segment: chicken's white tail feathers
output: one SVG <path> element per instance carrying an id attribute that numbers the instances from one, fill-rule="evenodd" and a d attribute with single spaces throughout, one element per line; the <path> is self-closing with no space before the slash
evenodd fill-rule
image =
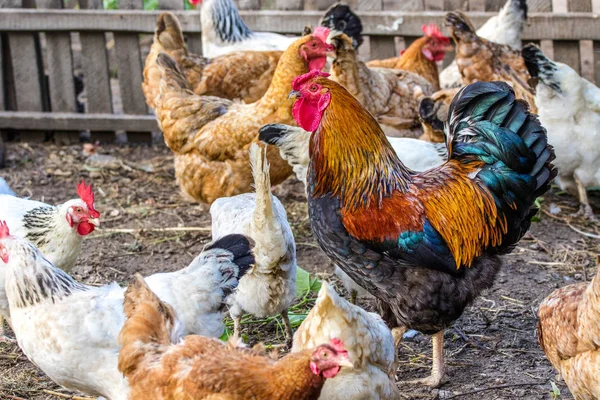
<path id="1" fill-rule="evenodd" d="M 262 269 L 266 272 L 278 264 L 277 261 L 284 257 L 287 251 L 285 244 L 282 227 L 273 204 L 270 180 L 270 166 L 266 157 L 266 148 L 253 143 L 250 148 L 250 158 L 252 169 L 256 196 L 255 199 L 255 208 L 251 224 L 251 235 L 256 243 L 255 249 L 256 263 L 257 268 Z"/>
<path id="2" fill-rule="evenodd" d="M 4 194 L 14 196 L 16 196 L 8 184 L 5 180 L 5 179 L 0 177 L 0 194 Z"/>

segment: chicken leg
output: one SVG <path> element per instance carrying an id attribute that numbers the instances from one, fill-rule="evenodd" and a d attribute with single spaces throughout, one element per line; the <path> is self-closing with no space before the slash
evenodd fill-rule
<path id="1" fill-rule="evenodd" d="M 16 339 L 12 339 L 5 336 L 5 326 L 4 324 L 5 318 L 3 318 L 0 314 L 0 342 L 5 342 L 12 343 L 16 342 Z M 6 320 L 6 324 L 7 323 L 10 321 Z"/>
<path id="2" fill-rule="evenodd" d="M 290 344 L 291 344 L 293 337 L 292 327 L 288 316 L 288 310 L 284 310 L 281 312 L 281 316 L 283 320 L 285 327 L 285 333 L 286 341 Z"/>
<path id="3" fill-rule="evenodd" d="M 351 289 L 350 292 L 350 300 L 351 304 L 356 305 L 357 305 L 357 298 L 358 294 L 357 290 Z"/>
<path id="4" fill-rule="evenodd" d="M 442 385 L 444 381 L 445 373 L 444 348 L 444 331 L 442 330 L 432 336 L 433 350 L 433 361 L 432 372 L 430 376 L 426 378 L 409 381 L 410 384 L 420 384 L 436 388 Z"/>
<path id="5" fill-rule="evenodd" d="M 577 187 L 578 192 L 578 196 L 580 203 L 580 208 L 578 212 L 573 215 L 578 216 L 583 215 L 585 219 L 595 222 L 598 221 L 594 214 L 589 202 L 587 195 L 587 191 L 586 188 L 581 181 L 577 176 L 575 173 L 574 177 Z"/>
<path id="6" fill-rule="evenodd" d="M 394 339 L 394 344 L 396 349 L 398 347 L 400 342 L 403 338 L 403 336 L 406 332 L 407 331 L 407 327 L 397 327 L 392 329 L 392 335 Z"/>

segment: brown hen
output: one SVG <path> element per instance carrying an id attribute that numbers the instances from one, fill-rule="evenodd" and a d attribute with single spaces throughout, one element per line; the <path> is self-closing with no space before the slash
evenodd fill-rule
<path id="1" fill-rule="evenodd" d="M 437 91 L 432 95 L 421 100 L 419 107 L 419 116 L 423 130 L 423 134 L 418 138 L 420 139 L 435 143 L 445 143 L 444 125 L 447 120 L 449 107 L 454 97 L 461 88 L 451 88 Z"/>
<path id="2" fill-rule="evenodd" d="M 296 76 L 304 74 L 311 68 L 320 69 L 325 65 L 327 53 L 333 48 L 324 41 L 329 32 L 328 28 L 318 27 L 313 34 L 305 36 L 295 41 L 283 54 L 269 89 L 259 101 L 251 104 L 245 104 L 215 97 L 195 95 L 189 83 L 174 61 L 164 53 L 158 56 L 157 63 L 162 69 L 160 92 L 155 101 L 156 115 L 166 143 L 175 154 L 176 177 L 181 188 L 188 197 L 199 202 L 210 203 L 220 197 L 231 196 L 252 191 L 253 179 L 249 159 L 249 146 L 257 140 L 259 127 L 274 121 L 286 124 L 295 124 L 291 111 L 292 100 L 288 99 L 292 81 Z M 267 157 L 270 165 L 271 183 L 276 186 L 290 175 L 292 171 L 275 146 L 268 146 Z"/>
<path id="3" fill-rule="evenodd" d="M 240 99 L 246 103 L 251 103 L 260 99 L 267 90 L 271 82 L 279 60 L 283 51 L 240 51 L 210 59 L 189 53 L 187 49 L 178 19 L 172 13 L 166 12 L 158 16 L 154 38 L 154 41 L 144 67 L 144 80 L 142 86 L 148 105 L 154 109 L 154 100 L 158 94 L 161 76 L 160 69 L 156 62 L 158 55 L 163 51 L 175 60 L 191 85 L 193 92 L 199 95 L 209 95 L 229 99 Z"/>
<path id="4" fill-rule="evenodd" d="M 130 387 L 129 399 L 146 399 L 151 392 L 153 400 L 235 400 L 258 399 L 283 400 L 317 400 L 326 379 L 335 377 L 342 367 L 352 367 L 343 344 L 337 339 L 331 340 L 330 345 L 324 343 L 313 350 L 306 350 L 291 354 L 277 361 L 267 355 L 263 351 L 226 345 L 219 340 L 196 335 L 186 337 L 178 344 L 171 344 L 171 338 L 178 325 L 177 317 L 173 309 L 167 304 L 162 302 L 148 287 L 138 274 L 125 293 L 124 310 L 127 319 L 119 335 L 120 351 L 118 368 L 128 380 Z"/>
<path id="5" fill-rule="evenodd" d="M 407 71 L 377 68 L 371 69 L 359 58 L 352 44 L 352 40 L 346 35 L 341 32 L 330 39 L 334 45 L 336 55 L 331 68 L 331 79 L 341 84 L 379 121 L 387 135 L 417 137 L 420 133 L 418 109 L 421 99 L 433 93 L 433 89 L 430 83 L 419 75 Z"/>
<path id="6" fill-rule="evenodd" d="M 477 36 L 475 29 L 467 17 L 460 10 L 446 14 L 446 21 L 450 27 L 456 46 L 456 61 L 462 80 L 462 85 L 468 85 L 478 81 L 488 82 L 495 81 L 504 81 L 513 87 L 517 98 L 525 100 L 529 103 L 532 112 L 537 113 L 534 101 L 533 92 L 528 83 L 530 76 L 520 52 L 506 45 L 497 44 Z"/>
<path id="7" fill-rule="evenodd" d="M 439 72 L 437 62 L 443 60 L 445 53 L 450 47 L 450 39 L 442 35 L 438 27 L 434 24 L 423 25 L 422 29 L 425 35 L 415 41 L 397 57 L 381 60 L 372 60 L 367 63 L 368 67 L 391 68 L 405 70 L 419 75 L 427 80 L 433 86 L 434 90 L 440 90 L 439 77 Z"/>
<path id="8" fill-rule="evenodd" d="M 552 365 L 559 371 L 576 400 L 596 400 L 600 398 L 600 256 L 598 262 L 599 270 L 590 283 L 585 282 L 567 286 L 556 290 L 542 302 L 539 308 L 538 338 L 541 346 Z"/>

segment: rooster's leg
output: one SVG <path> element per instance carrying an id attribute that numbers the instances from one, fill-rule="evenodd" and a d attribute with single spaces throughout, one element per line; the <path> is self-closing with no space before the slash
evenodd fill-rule
<path id="1" fill-rule="evenodd" d="M 444 331 L 442 330 L 432 336 L 433 348 L 433 361 L 432 372 L 430 376 L 426 378 L 414 380 L 407 383 L 416 384 L 420 384 L 436 388 L 442 385 L 444 381 L 445 373 L 444 348 Z"/>
<path id="2" fill-rule="evenodd" d="M 285 334 L 286 340 L 290 345 L 293 337 L 292 327 L 288 316 L 288 310 L 283 310 L 281 313 L 282 318 L 285 326 Z"/>
<path id="3" fill-rule="evenodd" d="M 392 333 L 394 340 L 395 348 L 397 348 L 403 338 L 403 336 L 406 332 L 407 331 L 407 327 L 397 327 L 392 329 Z"/>
<path id="4" fill-rule="evenodd" d="M 579 200 L 580 202 L 580 207 L 579 211 L 575 214 L 576 216 L 583 215 L 585 219 L 590 220 L 596 222 L 597 220 L 590 205 L 588 200 L 586 188 L 575 173 L 574 177 L 577 187 Z"/>
<path id="5" fill-rule="evenodd" d="M 0 317 L 0 342 L 10 342 L 8 343 L 16 342 L 16 340 L 6 337 L 5 334 L 4 318 L 1 316 Z M 8 319 L 6 322 L 8 323 Z"/>
<path id="6" fill-rule="evenodd" d="M 232 318 L 234 323 L 234 337 L 236 340 L 240 338 L 241 336 L 241 319 L 242 315 L 231 315 Z"/>

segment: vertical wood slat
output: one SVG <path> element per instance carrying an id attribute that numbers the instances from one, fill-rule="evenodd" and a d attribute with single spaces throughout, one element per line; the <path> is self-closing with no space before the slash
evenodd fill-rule
<path id="1" fill-rule="evenodd" d="M 142 80 L 142 62 L 138 34 L 122 33 L 114 33 L 120 90 L 124 114 L 144 115 L 148 112 L 144 96 L 141 88 Z M 151 132 L 128 132 L 128 141 L 133 142 L 151 142 Z M 120 0 L 119 5 L 119 9 L 142 9 L 142 0 Z"/>
<path id="2" fill-rule="evenodd" d="M 183 1 L 185 0 L 158 0 L 158 6 L 160 10 L 181 10 L 184 8 Z"/>
<path id="3" fill-rule="evenodd" d="M 113 113 L 109 71 L 109 65 L 106 44 L 106 38 L 104 33 L 96 32 L 91 33 L 81 32 L 80 35 L 85 92 L 87 93 L 86 108 L 86 113 Z M 92 131 L 91 134 L 92 141 L 111 142 L 115 141 L 115 133 L 104 131 Z M 80 9 L 103 9 L 102 0 L 80 0 Z"/>
<path id="4" fill-rule="evenodd" d="M 56 112 L 76 112 L 75 91 L 73 73 L 73 62 L 70 33 L 66 32 L 46 33 L 46 51 L 48 75 L 50 95 L 50 103 L 51 111 Z M 79 141 L 79 132 L 55 132 L 55 139 L 58 144 L 70 144 Z M 38 8 L 45 9 L 62 9 L 63 5 L 62 0 L 38 0 Z"/>
<path id="5" fill-rule="evenodd" d="M 43 74 L 38 33 L 20 32 L 6 34 L 6 44 L 8 49 L 3 53 L 11 58 L 4 60 L 3 66 L 8 70 L 3 70 L 12 80 L 12 86 L 7 88 L 7 94 L 11 97 L 4 99 L 17 111 L 44 111 L 43 90 Z M 1 8 L 27 8 L 35 5 L 28 2 L 15 0 L 9 0 L 0 4 Z M 27 139 L 31 141 L 45 141 L 46 133 L 41 131 L 27 131 Z"/>

